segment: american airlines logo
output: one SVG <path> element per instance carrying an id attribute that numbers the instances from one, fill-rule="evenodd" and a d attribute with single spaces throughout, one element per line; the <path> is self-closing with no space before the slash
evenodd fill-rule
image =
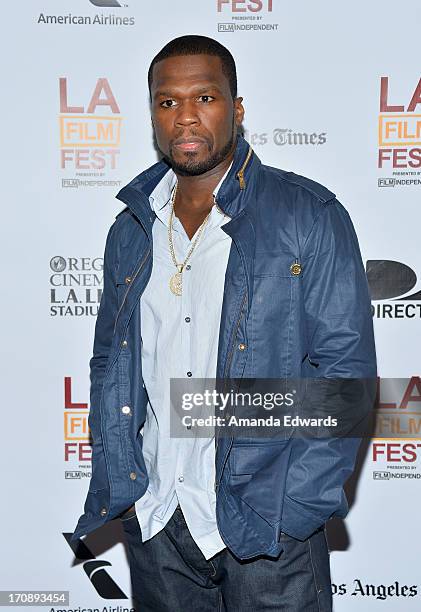
<path id="1" fill-rule="evenodd" d="M 97 7 L 121 7 L 121 4 L 116 0 L 89 0 L 91 4 L 92 4 Z"/>

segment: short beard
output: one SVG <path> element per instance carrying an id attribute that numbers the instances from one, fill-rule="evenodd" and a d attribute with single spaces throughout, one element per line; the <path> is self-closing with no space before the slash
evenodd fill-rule
<path id="1" fill-rule="evenodd" d="M 205 173 L 213 169 L 225 159 L 233 147 L 235 136 L 234 125 L 229 139 L 222 149 L 209 156 L 208 159 L 198 162 L 194 161 L 195 153 L 193 152 L 187 152 L 186 155 L 188 159 L 183 163 L 176 162 L 171 155 L 171 148 L 168 156 L 164 155 L 164 159 L 169 163 L 175 173 L 181 176 L 197 176 Z M 210 145 L 208 145 L 209 154 L 211 150 Z"/>

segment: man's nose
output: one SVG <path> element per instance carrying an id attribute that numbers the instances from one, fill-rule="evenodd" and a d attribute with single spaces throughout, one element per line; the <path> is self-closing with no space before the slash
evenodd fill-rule
<path id="1" fill-rule="evenodd" d="M 184 101 L 179 107 L 178 111 L 175 118 L 175 125 L 184 127 L 189 126 L 196 125 L 200 124 L 200 122 L 194 102 L 190 102 Z"/>

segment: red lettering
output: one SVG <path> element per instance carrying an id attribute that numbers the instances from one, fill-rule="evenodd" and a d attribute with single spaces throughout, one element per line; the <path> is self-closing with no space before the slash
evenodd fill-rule
<path id="1" fill-rule="evenodd" d="M 421 378 L 418 376 L 412 376 L 402 399 L 401 403 L 399 407 L 401 409 L 407 409 L 409 402 L 421 402 Z M 412 394 L 415 389 L 417 392 L 416 394 Z"/>
<path id="2" fill-rule="evenodd" d="M 417 168 L 421 167 L 421 149 L 419 148 L 414 148 L 409 151 L 409 156 L 411 159 L 416 161 L 410 161 L 409 160 L 408 165 L 413 168 Z"/>
<path id="3" fill-rule="evenodd" d="M 396 403 L 388 403 L 382 402 L 380 401 L 381 389 L 381 378 L 377 376 L 377 386 L 376 405 L 378 410 L 387 409 L 396 409 Z"/>
<path id="4" fill-rule="evenodd" d="M 92 446 L 88 443 L 79 443 L 79 461 L 90 461 L 92 458 Z"/>
<path id="5" fill-rule="evenodd" d="M 84 107 L 69 106 L 67 99 L 67 78 L 59 78 L 60 104 L 60 113 L 84 113 Z"/>
<path id="6" fill-rule="evenodd" d="M 417 457 L 417 451 L 416 453 L 417 446 L 413 444 L 404 444 L 402 448 L 402 449 L 405 454 L 402 458 L 404 462 L 406 462 L 410 463 L 416 461 Z"/>
<path id="7" fill-rule="evenodd" d="M 373 443 L 372 448 L 372 460 L 377 462 L 377 458 L 381 455 L 385 455 L 384 451 L 385 443 Z"/>
<path id="8" fill-rule="evenodd" d="M 71 377 L 65 377 L 64 382 L 64 395 L 65 399 L 64 403 L 66 409 L 88 409 L 88 403 L 72 403 L 71 394 L 72 396 L 71 389 Z"/>
<path id="9" fill-rule="evenodd" d="M 417 86 L 415 90 L 412 98 L 408 106 L 408 112 L 413 112 L 418 104 L 421 104 L 421 77 L 420 79 Z"/>
<path id="10" fill-rule="evenodd" d="M 404 112 L 404 106 L 398 106 L 388 105 L 388 77 L 381 77 L 380 92 L 380 112 Z"/>
<path id="11" fill-rule="evenodd" d="M 77 445 L 76 443 L 72 443 L 66 442 L 64 447 L 65 453 L 64 459 L 66 462 L 69 461 L 70 455 L 75 455 L 76 453 L 76 449 Z"/>
<path id="12" fill-rule="evenodd" d="M 120 111 L 109 84 L 106 78 L 99 78 L 95 87 L 91 100 L 87 109 L 87 113 L 91 114 L 95 112 L 97 106 L 109 106 L 113 113 L 120 113 Z M 105 98 L 101 99 L 100 96 L 103 91 L 105 95 Z"/>
<path id="13" fill-rule="evenodd" d="M 402 459 L 400 459 L 400 455 L 401 451 L 400 444 L 396 443 L 391 443 L 387 445 L 387 461 L 392 462 L 398 462 Z M 398 455 L 398 457 L 394 459 L 393 455 Z"/>

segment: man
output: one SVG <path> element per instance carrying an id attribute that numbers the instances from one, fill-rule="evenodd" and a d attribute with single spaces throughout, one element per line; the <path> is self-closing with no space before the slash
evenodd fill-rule
<path id="1" fill-rule="evenodd" d="M 237 91 L 235 63 L 229 51 L 218 42 L 204 36 L 184 36 L 169 42 L 151 62 L 149 77 L 152 123 L 163 159 L 138 176 L 116 196 L 127 206 L 117 217 L 107 237 L 104 260 L 104 290 L 97 321 L 91 369 L 91 409 L 89 423 L 93 441 L 92 477 L 83 515 L 73 535 L 73 540 L 120 516 L 127 539 L 134 598 L 140 612 L 285 610 L 305 612 L 331 610 L 331 585 L 325 522 L 333 516 L 345 516 L 348 508 L 342 485 L 353 470 L 359 438 L 234 439 L 229 436 L 207 438 L 170 436 L 170 378 L 305 378 L 321 380 L 376 377 L 376 364 L 369 296 L 356 235 L 347 212 L 330 191 L 309 179 L 263 165 L 239 132 L 245 111 Z"/>

